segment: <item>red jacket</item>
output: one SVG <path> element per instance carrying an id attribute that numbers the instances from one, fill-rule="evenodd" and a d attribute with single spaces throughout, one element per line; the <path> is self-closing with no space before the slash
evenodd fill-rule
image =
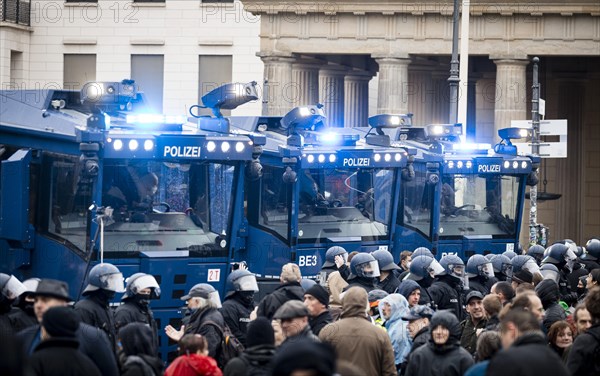
<path id="1" fill-rule="evenodd" d="M 192 354 L 188 355 L 183 355 L 176 358 L 167 369 L 164 376 L 222 376 L 222 372 L 218 367 L 216 362 L 212 357 L 196 354 Z"/>

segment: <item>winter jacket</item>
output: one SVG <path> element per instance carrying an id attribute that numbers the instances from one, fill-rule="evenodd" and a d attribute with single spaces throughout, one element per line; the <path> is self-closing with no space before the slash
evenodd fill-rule
<path id="1" fill-rule="evenodd" d="M 470 291 L 476 291 L 480 292 L 484 296 L 490 293 L 489 289 L 484 282 L 481 281 L 480 277 L 469 278 L 469 287 Z"/>
<path id="2" fill-rule="evenodd" d="M 471 355 L 474 355 L 476 351 L 477 338 L 477 331 L 480 329 L 485 329 L 487 324 L 487 319 L 482 319 L 475 325 L 472 320 L 470 316 L 467 316 L 467 319 L 461 322 L 462 332 L 461 336 L 460 341 L 461 346 L 467 350 Z"/>
<path id="3" fill-rule="evenodd" d="M 330 274 L 327 280 L 327 289 L 330 295 L 330 305 L 341 306 L 341 300 L 340 295 L 343 290 L 348 284 L 345 278 L 341 275 L 339 271 L 338 272 L 334 272 Z"/>
<path id="4" fill-rule="evenodd" d="M 39 323 L 38 322 L 35 315 L 31 316 L 21 309 L 15 307 L 9 314 L 9 318 L 13 329 L 15 334 L 28 327 L 35 326 Z"/>
<path id="5" fill-rule="evenodd" d="M 81 322 L 76 334 L 76 338 L 79 343 L 79 351 L 90 359 L 100 371 L 103 376 L 119 376 L 119 371 L 115 355 L 112 351 L 106 334 L 98 328 L 82 323 Z M 25 358 L 30 356 L 40 342 L 40 326 L 36 325 L 28 328 L 18 333 L 17 338 L 22 346 L 22 350 Z"/>
<path id="6" fill-rule="evenodd" d="M 543 325 L 545 333 L 548 333 L 550 326 L 557 321 L 566 320 L 566 313 L 562 307 L 558 304 L 559 294 L 559 287 L 554 281 L 547 279 L 543 280 L 536 286 L 535 291 L 540 299 L 545 310 L 543 321 Z"/>
<path id="7" fill-rule="evenodd" d="M 572 376 L 585 376 L 600 375 L 600 324 L 596 323 L 585 332 L 576 337 L 568 356 L 567 363 L 567 367 Z"/>
<path id="8" fill-rule="evenodd" d="M 592 260 L 585 258 L 587 259 L 579 259 L 579 262 L 582 263 L 587 271 L 590 272 L 595 269 L 599 269 L 600 267 L 600 262 L 599 264 L 598 260 Z"/>
<path id="9" fill-rule="evenodd" d="M 207 356 L 196 354 L 192 354 L 188 355 L 183 355 L 176 358 L 166 370 L 164 376 L 222 376 L 222 371 L 218 368 L 217 363 L 213 358 Z"/>
<path id="10" fill-rule="evenodd" d="M 385 304 L 389 304 L 391 308 L 391 312 L 390 316 L 385 322 L 385 327 L 392 343 L 395 357 L 395 364 L 399 365 L 405 362 L 406 358 L 412 346 L 412 342 L 407 329 L 408 321 L 402 320 L 402 317 L 407 315 L 409 312 L 408 303 L 402 294 L 390 294 L 379 301 L 379 307 L 380 316 L 383 317 L 383 307 Z"/>
<path id="11" fill-rule="evenodd" d="M 233 359 L 228 363 L 223 372 L 224 376 L 263 376 L 270 375 L 271 365 L 270 363 L 275 353 L 275 347 L 271 345 L 260 345 L 245 349 L 241 356 Z"/>
<path id="12" fill-rule="evenodd" d="M 574 292 L 578 292 L 577 286 L 579 282 L 579 277 L 588 276 L 589 272 L 582 263 L 576 261 L 573 266 L 573 270 L 566 275 L 567 281 L 569 284 L 570 289 Z"/>
<path id="13" fill-rule="evenodd" d="M 418 303 L 420 305 L 424 305 L 429 307 L 435 310 L 437 309 L 437 305 L 432 298 L 427 288 L 426 288 L 419 283 L 421 281 L 418 281 L 420 288 L 420 299 Z"/>
<path id="14" fill-rule="evenodd" d="M 138 355 L 130 355 L 125 358 L 121 368 L 121 376 L 161 376 L 163 369 L 162 359 L 144 354 Z"/>
<path id="15" fill-rule="evenodd" d="M 220 310 L 221 313 L 225 322 L 231 330 L 232 334 L 246 347 L 246 338 L 247 326 L 250 321 L 250 315 L 254 308 L 253 303 L 244 301 L 243 297 L 238 293 L 228 296 L 225 301 L 224 301 Z"/>
<path id="16" fill-rule="evenodd" d="M 103 330 L 107 335 L 113 352 L 116 353 L 116 344 L 117 338 L 116 327 L 113 312 L 110 307 L 108 300 L 104 294 L 104 290 L 96 290 L 91 292 L 86 293 L 84 298 L 76 303 L 74 307 L 80 318 L 81 322 Z"/>
<path id="17" fill-rule="evenodd" d="M 323 327 L 332 322 L 333 322 L 333 319 L 329 311 L 326 311 L 315 317 L 310 317 L 309 320 L 309 324 L 313 333 L 317 336 L 318 336 Z"/>
<path id="18" fill-rule="evenodd" d="M 376 289 L 380 289 L 387 292 L 388 294 L 392 294 L 396 292 L 400 284 L 400 280 L 398 278 L 396 272 L 395 274 L 393 269 L 386 278 L 382 281 L 376 279 L 374 285 Z"/>
<path id="19" fill-rule="evenodd" d="M 360 287 L 366 290 L 367 293 L 375 289 L 375 278 L 356 277 L 349 280 L 348 281 L 349 284 L 343 290 L 344 292 L 353 287 Z"/>
<path id="20" fill-rule="evenodd" d="M 420 347 L 411 354 L 406 370 L 405 375 L 410 376 L 420 375 L 427 376 L 462 376 L 473 363 L 473 358 L 459 343 L 461 328 L 457 318 L 451 312 L 438 312 L 432 317 L 430 327 L 434 328 L 440 325 L 448 329 L 450 334 L 449 338 L 445 344 L 441 345 L 435 344 L 431 338 L 426 345 Z"/>
<path id="21" fill-rule="evenodd" d="M 185 334 L 199 334 L 205 337 L 208 343 L 209 356 L 217 360 L 221 352 L 222 330 L 224 326 L 224 320 L 222 315 L 216 308 L 206 307 L 205 308 L 194 311 L 189 319 L 189 323 L 185 328 Z M 218 326 L 221 330 L 218 329 L 214 326 Z"/>
<path id="22" fill-rule="evenodd" d="M 303 338 L 306 339 L 316 342 L 320 342 L 320 341 L 319 337 L 315 336 L 312 331 L 309 324 L 304 329 L 294 336 L 288 337 L 285 339 L 277 350 L 277 352 L 278 352 L 285 348 L 286 345 L 293 342 Z"/>
<path id="23" fill-rule="evenodd" d="M 564 376 L 568 376 L 569 373 L 558 355 L 548 348 L 546 340 L 541 332 L 533 332 L 524 334 L 515 340 L 515 341 L 509 348 L 502 350 L 491 359 L 488 367 L 487 376 L 503 376 L 507 375 L 516 376 L 537 376 L 541 375 Z"/>
<path id="24" fill-rule="evenodd" d="M 464 304 L 464 300 L 463 293 L 460 281 L 456 278 L 451 276 L 443 275 L 436 281 L 432 285 L 428 290 L 431 297 L 437 306 L 437 310 L 451 310 L 461 322 L 465 317 L 465 313 L 463 308 Z"/>
<path id="25" fill-rule="evenodd" d="M 258 305 L 257 315 L 265 317 L 270 320 L 272 320 L 274 314 L 284 303 L 290 300 L 297 300 L 304 301 L 304 291 L 299 282 L 290 282 L 279 286 L 270 294 L 264 297 Z"/>
<path id="26" fill-rule="evenodd" d="M 58 337 L 45 340 L 38 345 L 30 358 L 26 362 L 24 374 L 26 376 L 101 376 L 100 371 L 92 361 L 78 350 L 79 342 L 74 338 L 62 338 Z"/>
<path id="27" fill-rule="evenodd" d="M 367 316 L 367 293 L 363 288 L 350 289 L 344 296 L 341 319 L 328 325 L 321 330 L 319 337 L 322 341 L 330 344 L 335 348 L 338 360 L 345 360 L 355 365 L 364 371 L 364 376 L 393 376 L 397 374 L 394 358 L 394 351 L 387 333 L 371 323 Z"/>
<path id="28" fill-rule="evenodd" d="M 152 329 L 153 337 L 153 342 L 158 350 L 158 327 L 152 311 L 148 305 L 139 302 L 133 299 L 127 299 L 124 303 L 117 308 L 114 315 L 117 332 L 121 328 L 130 323 L 136 322 L 146 324 Z"/>

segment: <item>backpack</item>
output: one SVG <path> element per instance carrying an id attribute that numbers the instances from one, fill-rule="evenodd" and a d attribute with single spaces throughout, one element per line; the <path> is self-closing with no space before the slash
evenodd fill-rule
<path id="1" fill-rule="evenodd" d="M 208 320 L 204 322 L 204 325 L 211 325 L 216 328 L 221 337 L 220 349 L 216 360 L 220 368 L 224 368 L 225 366 L 230 360 L 239 356 L 243 353 L 244 347 L 240 341 L 233 335 L 230 329 L 226 323 L 222 327 L 213 321 Z"/>

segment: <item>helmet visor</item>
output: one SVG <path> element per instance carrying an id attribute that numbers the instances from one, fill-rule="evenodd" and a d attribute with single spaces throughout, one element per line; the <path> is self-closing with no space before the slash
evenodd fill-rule
<path id="1" fill-rule="evenodd" d="M 433 277 L 439 275 L 444 272 L 444 269 L 437 260 L 434 259 L 428 267 L 428 269 L 427 269 L 429 272 L 431 277 Z"/>
<path id="2" fill-rule="evenodd" d="M 499 271 L 507 277 L 507 278 L 511 278 L 513 273 L 512 264 L 508 263 L 503 263 L 501 267 L 501 271 Z"/>
<path id="3" fill-rule="evenodd" d="M 448 265 L 449 273 L 450 275 L 455 277 L 462 278 L 465 276 L 465 266 L 460 264 L 450 264 Z"/>
<path id="4" fill-rule="evenodd" d="M 221 308 L 221 300 L 218 291 L 214 291 L 209 293 L 209 297 L 208 298 L 217 308 Z"/>
<path id="5" fill-rule="evenodd" d="M 542 275 L 544 279 L 549 279 L 554 281 L 557 283 L 558 283 L 560 278 L 560 274 L 553 270 L 540 270 L 540 272 Z"/>
<path id="6" fill-rule="evenodd" d="M 115 291 L 113 292 L 121 293 L 125 291 L 124 283 L 124 279 L 122 273 L 116 273 L 114 274 L 104 275 L 100 277 L 100 281 L 101 281 L 103 286 L 102 288 L 109 291 Z"/>
<path id="7" fill-rule="evenodd" d="M 485 263 L 478 266 L 478 271 L 480 276 L 485 276 L 489 278 L 490 278 L 494 277 L 494 273 L 493 266 L 491 262 L 487 263 Z"/>
<path id="8" fill-rule="evenodd" d="M 540 269 L 536 262 L 533 260 L 529 260 L 525 262 L 525 263 L 522 267 L 522 269 L 524 269 L 528 271 L 534 275 L 540 272 Z"/>
<path id="9" fill-rule="evenodd" d="M 142 290 L 148 288 L 153 289 L 156 297 L 160 297 L 160 288 L 155 278 L 151 275 L 145 275 L 133 280 L 131 290 L 133 294 L 138 294 Z"/>
<path id="10" fill-rule="evenodd" d="M 371 278 L 371 277 L 375 278 L 380 276 L 380 272 L 378 264 L 379 263 L 375 260 L 360 265 L 360 275 L 361 273 L 363 277 Z"/>
<path id="11" fill-rule="evenodd" d="M 238 291 L 255 291 L 255 292 L 259 291 L 256 279 L 253 275 L 247 275 L 242 277 L 236 281 L 239 285 Z"/>
<path id="12" fill-rule="evenodd" d="M 2 294 L 9 300 L 13 300 L 20 296 L 23 293 L 27 291 L 27 289 L 18 279 L 13 276 L 11 276 L 2 289 Z"/>

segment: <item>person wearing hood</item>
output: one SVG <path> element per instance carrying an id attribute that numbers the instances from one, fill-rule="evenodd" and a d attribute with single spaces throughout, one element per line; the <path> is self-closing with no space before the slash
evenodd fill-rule
<path id="1" fill-rule="evenodd" d="M 394 261 L 392 254 L 386 250 L 378 250 L 370 254 L 377 260 L 380 273 L 379 277 L 375 281 L 375 287 L 385 291 L 389 294 L 395 293 L 400 283 L 399 275 L 401 269 Z"/>
<path id="2" fill-rule="evenodd" d="M 164 376 L 222 376 L 222 372 L 218 367 L 217 362 L 212 358 L 208 356 L 208 344 L 205 338 L 198 334 L 187 334 L 182 337 L 178 344 L 178 352 L 179 356 L 172 362 L 166 370 Z"/>
<path id="3" fill-rule="evenodd" d="M 156 280 L 152 275 L 143 273 L 136 273 L 126 279 L 126 291 L 122 298 L 123 304 L 118 307 L 115 312 L 115 324 L 117 330 L 132 322 L 139 322 L 147 325 L 152 329 L 153 339 L 156 348 L 158 349 L 158 327 L 152 311 L 149 305 L 151 299 L 157 299 L 160 295 L 160 289 Z"/>
<path id="4" fill-rule="evenodd" d="M 274 330 L 269 320 L 263 317 L 259 317 L 248 324 L 247 341 L 247 347 L 241 355 L 228 362 L 223 372 L 225 376 L 267 375 L 270 375 L 271 365 L 271 361 L 275 353 L 275 337 Z"/>
<path id="5" fill-rule="evenodd" d="M 380 275 L 379 265 L 377 261 L 371 254 L 365 253 L 360 253 L 352 258 L 350 265 L 351 274 L 348 280 L 348 285 L 343 290 L 344 292 L 353 287 L 360 287 L 366 290 L 367 293 L 375 289 L 375 281 Z"/>
<path id="6" fill-rule="evenodd" d="M 409 307 L 406 298 L 400 294 L 391 294 L 380 300 L 379 306 L 380 315 L 385 319 L 385 327 L 392 343 L 395 357 L 395 362 L 397 370 L 401 370 L 408 354 L 412 346 L 412 342 L 407 329 L 408 323 L 401 318 L 409 313 Z"/>
<path id="7" fill-rule="evenodd" d="M 368 313 L 369 308 L 367 292 L 363 287 L 352 287 L 342 297 L 342 312 L 339 320 L 324 327 L 319 334 L 321 341 L 331 344 L 336 351 L 338 361 L 346 361 L 358 367 L 364 371 L 364 376 L 393 376 L 397 375 L 392 344 L 387 333 L 371 323 Z"/>
<path id="8" fill-rule="evenodd" d="M 41 324 L 42 332 L 42 340 L 36 348 L 31 357 L 27 360 L 24 375 L 29 376 L 61 376 L 65 375 L 76 376 L 100 376 L 101 374 L 98 368 L 89 358 L 78 350 L 79 343 L 76 336 L 80 321 L 77 315 L 70 307 L 52 307 L 44 313 Z"/>
<path id="9" fill-rule="evenodd" d="M 165 328 L 165 332 L 169 338 L 177 342 L 182 338 L 184 334 L 200 334 L 206 338 L 209 345 L 209 355 L 216 360 L 221 353 L 221 344 L 223 328 L 225 324 L 223 317 L 218 310 L 221 306 L 220 298 L 218 292 L 209 284 L 201 283 L 193 286 L 190 290 L 188 294 L 179 299 L 186 301 L 189 314 L 183 321 L 182 327 L 178 330 L 169 325 Z"/>
<path id="10" fill-rule="evenodd" d="M 258 290 L 258 285 L 255 276 L 249 271 L 243 269 L 239 269 L 230 273 L 226 280 L 227 292 L 220 311 L 226 323 L 229 327 L 233 335 L 239 340 L 242 345 L 246 346 L 246 338 L 247 326 L 250 321 L 250 315 L 254 309 L 254 298 L 255 294 Z"/>
<path id="11" fill-rule="evenodd" d="M 502 376 L 506 375 L 517 376 L 535 376 L 542 375 L 565 376 L 569 374 L 559 356 L 550 349 L 544 336 L 539 327 L 539 322 L 532 312 L 519 308 L 512 308 L 502 315 L 500 323 L 500 333 L 503 349 L 490 360 L 486 376 Z"/>
<path id="12" fill-rule="evenodd" d="M 461 327 L 459 322 L 455 315 L 448 311 L 439 311 L 432 316 L 430 326 L 431 334 L 431 338 L 427 344 L 419 348 L 411 354 L 409 363 L 406 369 L 406 376 L 424 375 L 445 376 L 459 376 L 464 374 L 473 363 L 473 358 L 465 349 L 460 346 Z"/>
<path id="13" fill-rule="evenodd" d="M 397 292 L 406 298 L 409 308 L 411 308 L 419 304 L 419 302 L 421 295 L 421 288 L 417 282 L 411 279 L 405 279 L 399 286 Z"/>
<path id="14" fill-rule="evenodd" d="M 126 325 L 119 330 L 118 335 L 120 347 L 120 352 L 121 376 L 161 376 L 163 371 L 164 365 L 161 359 L 156 356 L 157 350 L 153 337 L 152 329 L 146 324 L 135 322 Z"/>
<path id="15" fill-rule="evenodd" d="M 286 302 L 290 300 L 296 300 L 303 301 L 304 297 L 304 290 L 301 285 L 300 282 L 302 278 L 298 265 L 291 263 L 283 265 L 280 277 L 281 284 L 271 293 L 264 297 L 258 305 L 257 316 L 263 316 L 270 320 L 272 319 L 276 311 Z"/>
<path id="16" fill-rule="evenodd" d="M 435 277 L 443 273 L 444 269 L 433 257 L 433 255 L 429 256 L 430 253 L 427 249 L 428 254 L 420 254 L 419 249 L 414 252 L 412 261 L 410 264 L 408 274 L 403 282 L 410 280 L 416 281 L 420 288 L 420 296 L 418 304 L 428 306 L 436 310 L 436 303 L 432 298 L 428 290 L 435 280 Z"/>
<path id="17" fill-rule="evenodd" d="M 121 293 L 125 291 L 122 274 L 116 266 L 108 263 L 102 263 L 93 267 L 88 274 L 88 283 L 83 292 L 84 298 L 75 304 L 75 310 L 79 315 L 82 322 L 100 329 L 106 332 L 111 343 L 112 349 L 116 354 L 116 327 L 113 312 L 110 307 L 110 301 L 114 298 L 116 293 Z"/>
<path id="18" fill-rule="evenodd" d="M 545 312 L 544 317 L 542 322 L 544 330 L 547 334 L 552 324 L 557 321 L 566 320 L 566 312 L 558 303 L 560 295 L 559 288 L 557 284 L 552 280 L 547 279 L 543 280 L 536 286 L 535 291 L 542 303 Z"/>

